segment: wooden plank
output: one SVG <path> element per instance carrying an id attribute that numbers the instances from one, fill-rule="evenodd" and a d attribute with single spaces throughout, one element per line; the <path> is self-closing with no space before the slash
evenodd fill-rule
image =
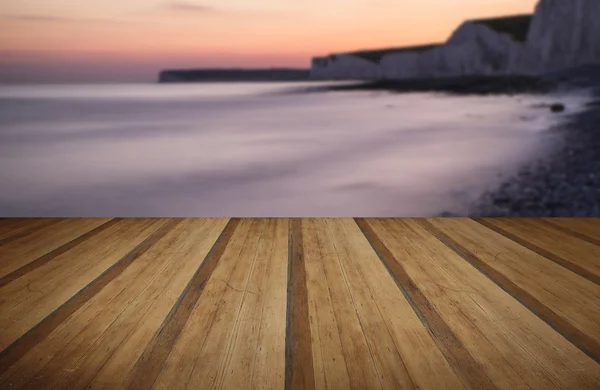
<path id="1" fill-rule="evenodd" d="M 0 288 L 21 277 L 27 273 L 47 263 L 51 260 L 81 244 L 90 238 L 109 228 L 121 220 L 119 219 L 113 219 L 74 239 L 38 258 L 28 263 L 6 275 L 0 278 Z"/>
<path id="2" fill-rule="evenodd" d="M 262 311 L 262 319 L 260 325 L 258 341 L 256 351 L 253 375 L 250 387 L 256 389 L 283 389 L 285 384 L 285 346 L 286 328 L 288 253 L 288 239 L 289 221 L 285 219 L 277 219 L 274 241 L 270 257 L 270 265 L 267 282 L 264 292 Z"/>
<path id="3" fill-rule="evenodd" d="M 480 272 L 468 262 L 423 228 L 423 220 L 399 220 L 369 221 L 375 231 L 443 319 L 469 352 L 481 365 L 496 387 L 509 389 L 527 387 L 544 389 L 557 388 L 593 388 L 600 374 L 598 364 L 591 359 Z"/>
<path id="4" fill-rule="evenodd" d="M 31 224 L 36 223 L 42 220 L 41 218 L 2 218 L 0 221 L 0 240 L 14 234 L 17 230 L 22 229 Z"/>
<path id="5" fill-rule="evenodd" d="M 336 249 L 347 252 L 349 270 L 352 265 L 362 276 L 368 287 L 367 293 L 375 300 L 375 304 L 392 338 L 405 367 L 412 385 L 416 388 L 456 389 L 469 387 L 468 383 L 463 381 L 435 343 L 430 331 L 421 321 L 392 276 L 381 262 L 373 248 L 356 222 L 349 219 L 327 221 L 331 225 L 337 225 L 337 229 L 332 231 L 332 236 L 337 238 Z M 359 283 L 352 283 L 354 289 Z M 382 379 L 385 388 L 387 380 Z M 347 280 L 351 281 L 349 271 Z M 374 347 L 379 347 L 375 340 Z M 380 370 L 380 374 L 385 371 Z"/>
<path id="6" fill-rule="evenodd" d="M 216 326 L 225 325 L 225 320 L 216 318 L 220 307 L 226 304 L 225 290 L 240 289 L 230 283 L 230 277 L 235 268 L 240 268 L 237 263 L 243 253 L 247 253 L 248 240 L 256 239 L 257 229 L 261 227 L 248 219 L 242 219 L 230 240 L 213 274 L 206 284 L 204 292 L 196 305 L 192 310 L 188 320 L 171 352 L 166 360 L 160 373 L 154 384 L 154 389 L 182 389 L 186 388 L 198 357 L 206 340 L 212 324 L 216 322 Z M 215 369 L 210 381 L 214 381 L 214 375 Z M 208 375 L 206 379 L 208 387 L 209 380 Z"/>
<path id="7" fill-rule="evenodd" d="M 146 220 L 123 220 L 94 236 L 82 245 L 74 247 L 69 251 L 53 258 L 50 262 L 46 263 L 6 285 L 0 288 L 0 311 L 4 312 L 20 304 L 25 300 L 50 294 L 52 287 L 62 286 L 67 276 L 80 276 L 76 273 L 81 271 L 84 267 L 88 267 L 92 263 L 86 260 L 94 256 L 101 257 L 109 256 L 114 250 L 114 245 L 120 237 L 122 243 L 133 235 L 138 234 L 143 228 L 158 221 Z"/>
<path id="8" fill-rule="evenodd" d="M 77 363 L 81 360 L 87 350 L 92 348 L 95 340 L 108 331 L 114 325 L 129 303 L 144 292 L 148 279 L 154 277 L 159 271 L 161 263 L 152 256 L 152 248 L 160 243 L 172 230 L 167 233 L 167 229 L 175 226 L 180 221 L 173 221 L 164 228 L 157 241 L 146 247 L 144 251 L 108 284 L 83 306 L 71 315 L 50 334 L 47 338 L 9 370 L 6 381 L 13 387 L 39 388 L 47 386 L 55 388 L 74 388 L 66 383 L 71 373 L 78 371 Z M 110 351 L 110 343 L 106 348 Z"/>
<path id="9" fill-rule="evenodd" d="M 112 267 L 129 252 L 144 241 L 165 224 L 165 220 L 124 221 L 124 222 L 106 230 L 73 249 L 0 289 L 1 297 L 0 310 L 3 314 L 0 320 L 0 350 L 7 347 L 84 288 L 92 281 Z M 109 246 L 102 242 L 107 236 L 115 239 Z M 116 228 L 127 226 L 125 230 Z"/>
<path id="10" fill-rule="evenodd" d="M 549 224 L 580 239 L 594 244 L 600 247 L 600 218 L 550 218 L 546 219 L 539 219 L 538 222 Z"/>
<path id="11" fill-rule="evenodd" d="M 85 286 L 70 299 L 55 310 L 0 353 L 0 383 L 9 384 L 13 382 L 11 378 L 12 374 L 8 369 L 16 363 L 37 345 L 43 341 L 68 318 L 84 306 L 106 286 L 117 277 L 172 228 L 173 224 L 169 223 L 139 244 L 90 283 Z M 25 365 L 29 370 L 30 366 Z"/>
<path id="12" fill-rule="evenodd" d="M 152 306 L 160 306 L 163 315 L 161 319 L 154 315 L 154 321 L 150 324 L 156 331 L 183 290 L 215 242 L 225 225 L 221 219 L 208 223 L 204 220 L 196 220 L 184 227 L 189 232 L 183 236 L 194 244 L 189 250 L 181 251 L 183 241 L 176 235 L 181 235 L 182 229 L 174 230 L 155 246 L 163 246 L 166 252 L 150 251 L 137 262 L 145 265 L 137 277 L 130 280 L 125 289 L 107 304 L 98 300 L 98 306 L 105 306 L 92 321 L 82 326 L 81 322 L 74 322 L 70 328 L 76 335 L 27 385 L 34 388 L 50 385 L 55 388 L 87 388 L 91 381 L 113 356 L 123 341 L 127 339 L 140 323 L 146 319 Z M 84 329 L 78 333 L 75 332 L 77 328 Z M 130 361 L 120 363 L 127 365 Z M 117 371 L 122 374 L 122 370 Z"/>
<path id="13" fill-rule="evenodd" d="M 0 222 L 0 246 L 5 245 L 10 242 L 25 237 L 30 234 L 45 227 L 55 224 L 61 221 L 61 219 L 53 218 L 54 219 L 36 218 L 20 218 L 18 219 L 7 219 Z"/>
<path id="14" fill-rule="evenodd" d="M 151 387 L 154 383 L 164 365 L 167 358 L 190 316 L 192 310 L 202 293 L 208 281 L 216 267 L 239 223 L 239 219 L 231 219 L 227 224 L 214 245 L 207 254 L 201 265 L 193 276 L 182 294 L 165 319 L 160 329 L 151 340 L 126 379 L 126 388 L 145 389 Z"/>
<path id="15" fill-rule="evenodd" d="M 342 313 L 352 311 L 353 307 L 344 285 L 334 281 L 343 279 L 341 273 L 334 274 L 336 270 L 332 261 L 328 261 L 335 254 L 333 250 L 327 249 L 326 245 L 331 245 L 330 239 L 325 241 L 327 233 L 324 229 L 324 225 L 313 219 L 304 219 L 302 225 L 302 234 L 304 246 L 304 255 L 306 270 L 306 280 L 311 334 L 312 354 L 316 389 L 334 388 L 345 389 L 351 389 L 351 383 L 363 388 L 373 388 L 367 384 L 371 378 L 371 384 L 380 385 L 372 358 L 359 364 L 361 354 L 355 351 L 359 349 L 363 351 L 362 356 L 369 356 L 368 348 L 357 317 L 345 318 Z M 345 300 L 339 299 L 340 291 Z M 347 340 L 343 340 L 342 334 L 346 336 Z M 339 324 L 337 318 L 343 319 Z M 356 377 L 352 381 L 351 376 Z"/>
<path id="16" fill-rule="evenodd" d="M 415 365 L 412 370 L 419 375 L 412 376 L 420 381 L 419 387 L 446 388 L 458 388 L 459 382 L 451 375 L 452 369 L 459 377 L 465 387 L 475 389 L 491 389 L 495 387 L 481 366 L 472 356 L 436 310 L 432 306 L 427 298 L 411 278 L 401 263 L 397 261 L 392 253 L 379 237 L 371 225 L 378 222 L 374 221 L 370 223 L 363 219 L 356 219 L 356 223 L 391 276 L 407 302 L 403 312 L 397 314 L 397 318 L 409 318 L 408 309 L 412 308 L 416 314 L 413 327 L 419 329 L 416 324 L 418 316 L 423 326 L 418 335 L 423 346 L 406 349 L 404 353 L 410 363 Z M 422 370 L 423 363 L 417 364 L 426 350 L 439 352 L 428 358 L 430 370 Z M 409 339 L 410 335 L 405 334 L 398 337 L 399 340 Z M 413 330 L 412 337 L 416 337 L 417 331 Z M 383 276 L 376 279 L 382 283 Z M 442 369 L 446 371 L 445 375 L 441 376 Z M 432 337 L 426 332 L 431 332 Z M 384 301 L 380 298 L 378 302 Z"/>
<path id="17" fill-rule="evenodd" d="M 270 219 L 260 240 L 243 299 L 229 342 L 225 361 L 218 373 L 215 387 L 225 389 L 281 389 L 285 386 L 286 306 L 288 251 L 288 221 Z M 267 307 L 268 302 L 273 302 L 275 306 Z"/>
<path id="18" fill-rule="evenodd" d="M 36 226 L 34 230 L 29 232 L 20 237 L 13 239 L 6 243 L 0 245 L 0 277 L 3 277 L 20 268 L 32 261 L 52 251 L 84 234 L 108 221 L 110 219 L 68 219 L 55 222 L 45 222 L 44 226 Z"/>
<path id="19" fill-rule="evenodd" d="M 379 307 L 363 276 L 361 270 L 357 268 L 349 252 L 342 247 L 339 241 L 340 232 L 334 230 L 335 226 L 332 227 L 329 220 L 324 220 L 328 234 L 327 239 L 331 241 L 333 249 L 336 254 L 335 258 L 341 271 L 344 285 L 347 289 L 355 312 L 359 320 L 361 330 L 367 343 L 369 354 L 374 363 L 378 380 L 381 388 L 404 388 L 409 389 L 414 388 L 414 384 L 406 368 L 405 363 L 399 353 L 388 327 L 383 318 Z M 362 360 L 368 360 L 364 356 Z"/>
<path id="20" fill-rule="evenodd" d="M 209 250 L 226 226 L 228 219 L 210 219 L 206 220 L 186 219 L 163 245 L 156 245 L 152 255 L 159 259 L 171 257 L 163 272 L 166 278 L 170 268 L 177 271 L 168 281 L 165 288 L 151 304 L 147 311 L 110 357 L 90 384 L 88 388 L 99 389 L 113 389 L 123 387 L 129 374 L 147 346 L 158 331 L 171 309 L 176 303 L 198 268 Z M 161 277 L 152 283 L 159 283 Z M 139 297 L 135 301 L 141 301 Z"/>
<path id="21" fill-rule="evenodd" d="M 312 219 L 307 221 L 305 246 L 307 255 L 307 265 L 312 266 L 306 270 L 311 271 L 310 275 L 311 280 L 316 277 L 312 270 L 315 263 L 322 266 L 325 287 L 329 292 L 333 312 L 331 322 L 335 321 L 337 328 L 322 329 L 322 326 L 312 326 L 315 321 L 320 322 L 320 318 L 314 318 L 321 313 L 312 309 L 309 316 L 314 319 L 311 324 L 311 332 L 315 338 L 313 357 L 319 388 L 325 388 L 337 377 L 342 377 L 336 381 L 345 381 L 344 374 L 340 366 L 342 362 L 337 362 L 336 349 L 325 350 L 321 344 L 326 343 L 328 338 L 332 338 L 334 343 L 336 333 L 339 338 L 340 345 L 350 385 L 353 389 L 370 388 L 381 388 L 382 384 L 377 366 L 382 364 L 377 362 L 372 351 L 373 345 L 367 337 L 363 327 L 362 318 L 357 311 L 357 306 L 372 305 L 372 302 L 357 302 L 350 287 L 342 264 L 337 256 L 342 256 L 335 246 L 325 220 L 321 219 Z M 309 284 L 309 295 L 313 296 L 313 284 Z M 327 301 L 321 304 L 327 309 Z"/>
<path id="22" fill-rule="evenodd" d="M 74 220 L 56 220 L 58 245 L 39 233 L 37 220 L 0 220 L 0 238 L 12 228 L 32 231 L 0 247 L 14 264 L 27 260 L 0 279 L 0 341 L 9 347 L 0 353 L 0 388 L 86 388 L 97 389 L 132 388 L 229 388 L 274 389 L 304 387 L 320 389 L 422 388 L 449 389 L 494 387 L 500 389 L 599 388 L 600 366 L 594 359 L 600 337 L 600 286 L 568 268 L 470 219 L 409 220 L 371 219 L 241 219 L 227 242 L 217 245 L 228 219 L 127 219 L 89 230 L 65 242 L 66 231 L 78 229 Z M 587 220 L 570 222 L 524 219 L 520 228 L 536 236 L 542 233 L 596 249 L 594 224 Z M 545 242 L 533 243 L 579 268 L 584 266 Z M 212 261 L 212 270 L 198 276 L 216 246 L 222 254 Z M 43 244 L 32 252 L 27 247 L 36 233 Z M 291 367 L 308 381 L 292 381 Z M 55 245 L 54 249 L 31 258 L 33 252 Z M 287 318 L 289 309 L 301 324 Z M 289 348 L 294 340 L 301 342 L 301 348 Z"/>
<path id="23" fill-rule="evenodd" d="M 462 221 L 440 219 L 431 221 L 432 232 L 484 273 L 505 290 L 574 344 L 578 346 L 591 357 L 597 360 L 600 355 L 600 286 L 527 249 L 498 233 L 469 220 Z"/>
<path id="24" fill-rule="evenodd" d="M 67 276 L 79 276 L 79 273 L 95 264 L 87 259 L 96 256 L 107 256 L 116 250 L 113 245 L 119 240 L 124 242 L 138 235 L 150 226 L 155 225 L 158 230 L 163 221 L 147 219 L 145 220 L 123 220 L 94 236 L 82 244 L 54 258 L 48 263 L 44 264 L 1 288 L 0 301 L 0 310 L 6 312 L 23 303 L 24 300 L 47 295 L 56 287 L 64 287 L 62 281 L 73 282 Z M 119 248 L 125 251 L 115 261 L 124 255 L 130 249 L 138 243 L 129 248 Z M 99 247 L 101 242 L 105 247 Z M 138 242 L 142 241 L 145 237 Z"/>
<path id="25" fill-rule="evenodd" d="M 600 284 L 600 248 L 590 243 L 556 230 L 548 230 L 531 220 L 523 219 L 516 220 L 506 219 L 476 219 L 476 221 L 535 252 L 588 279 L 596 284 Z"/>
<path id="26" fill-rule="evenodd" d="M 188 386 L 192 388 L 208 387 L 221 388 L 221 379 L 227 362 L 229 349 L 235 337 L 237 325 L 240 321 L 240 316 L 245 299 L 248 295 L 250 282 L 255 272 L 261 242 L 267 238 L 266 220 L 260 219 L 254 221 L 247 240 L 242 249 L 238 260 L 226 283 L 222 279 L 221 283 L 225 283 L 228 287 L 222 296 L 222 302 L 213 320 L 207 330 L 207 336 L 195 361 L 193 370 L 189 378 Z"/>

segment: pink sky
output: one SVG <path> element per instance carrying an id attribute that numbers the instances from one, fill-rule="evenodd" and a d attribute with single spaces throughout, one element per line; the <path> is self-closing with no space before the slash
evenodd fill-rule
<path id="1" fill-rule="evenodd" d="M 533 12 L 536 0 L 221 0 L 196 1 L 192 0 L 107 0 L 99 1 L 63 0 L 3 0 L 0 4 L 0 82 L 153 81 L 160 69 L 187 67 L 258 67 L 281 66 L 308 67 L 312 56 L 351 50 L 441 42 L 465 19 Z"/>

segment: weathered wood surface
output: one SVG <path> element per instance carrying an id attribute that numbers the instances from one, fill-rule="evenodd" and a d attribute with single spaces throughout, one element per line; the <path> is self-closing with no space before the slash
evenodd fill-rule
<path id="1" fill-rule="evenodd" d="M 228 219 L 0 219 L 0 389 L 119 389 L 214 389 L 599 389 L 600 381 L 600 219 Z"/>

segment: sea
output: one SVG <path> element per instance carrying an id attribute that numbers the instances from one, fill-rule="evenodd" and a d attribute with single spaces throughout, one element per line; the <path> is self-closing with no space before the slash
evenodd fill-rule
<path id="1" fill-rule="evenodd" d="M 440 93 L 395 93 L 380 91 L 329 91 L 322 88 L 332 83 L 302 83 L 101 84 L 97 85 L 0 85 L 0 217 L 90 217 L 95 216 L 170 217 L 415 217 L 436 216 L 446 212 L 466 216 L 475 201 L 484 193 L 516 173 L 520 167 L 549 154 L 561 139 L 561 126 L 584 105 L 582 95 L 459 96 Z M 557 115 L 543 105 L 560 100 L 568 109 Z"/>

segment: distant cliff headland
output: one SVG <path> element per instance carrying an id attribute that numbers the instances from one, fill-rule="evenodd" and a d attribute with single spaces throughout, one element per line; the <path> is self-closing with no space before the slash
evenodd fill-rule
<path id="1" fill-rule="evenodd" d="M 588 64 L 600 63 L 600 24 L 596 21 L 600 13 L 600 0 L 540 0 L 533 15 L 520 15 L 467 21 L 457 28 L 446 42 L 419 46 L 360 51 L 317 57 L 312 60 L 311 78 L 327 80 L 414 80 L 482 76 L 536 76 Z"/>
<path id="2" fill-rule="evenodd" d="M 179 70 L 167 70 L 160 72 L 159 78 L 159 82 L 164 83 L 191 82 L 264 82 L 287 81 L 304 81 L 308 79 L 310 74 L 310 69 L 305 69 L 272 68 L 274 69 L 201 69 Z"/>
<path id="3" fill-rule="evenodd" d="M 500 85 L 504 82 L 501 78 L 518 77 L 517 84 L 526 84 L 542 75 L 584 65 L 600 63 L 600 24 L 597 20 L 600 13 L 600 0 L 539 0 L 534 14 L 509 16 L 466 21 L 453 32 L 446 42 L 415 46 L 356 51 L 312 58 L 311 69 L 221 69 L 167 70 L 160 73 L 159 82 L 261 81 L 353 80 L 409 82 L 426 81 L 423 85 L 428 88 L 432 81 L 449 79 L 453 80 L 470 78 L 469 84 L 480 84 L 482 78 L 499 80 Z"/>

